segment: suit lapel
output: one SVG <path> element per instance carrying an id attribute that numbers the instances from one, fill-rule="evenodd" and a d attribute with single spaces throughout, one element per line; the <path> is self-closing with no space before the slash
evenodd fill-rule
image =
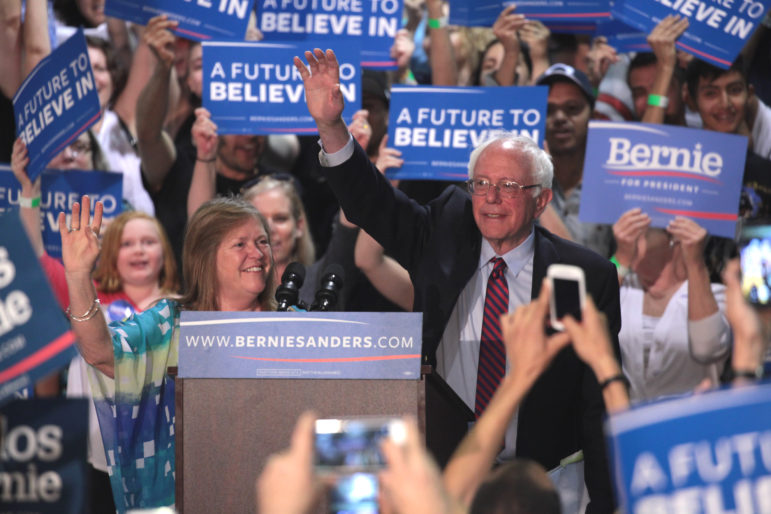
<path id="1" fill-rule="evenodd" d="M 535 298 L 539 295 L 542 282 L 546 274 L 547 269 L 550 264 L 560 262 L 561 258 L 556 248 L 548 236 L 548 231 L 536 225 L 535 230 L 533 269 L 533 275 L 531 291 L 531 299 Z"/>

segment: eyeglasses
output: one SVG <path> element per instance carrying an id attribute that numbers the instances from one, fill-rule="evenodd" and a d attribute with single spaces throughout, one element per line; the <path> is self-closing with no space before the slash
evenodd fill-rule
<path id="1" fill-rule="evenodd" d="M 87 154 L 91 152 L 90 144 L 84 141 L 76 140 L 65 148 L 65 152 L 69 153 L 72 158 L 76 158 L 81 155 Z"/>
<path id="2" fill-rule="evenodd" d="M 468 179 L 466 183 L 468 190 L 471 194 L 480 196 L 487 195 L 491 187 L 492 187 L 503 196 L 512 198 L 517 197 L 523 194 L 525 190 L 533 188 L 541 187 L 541 184 L 535 184 L 523 186 L 515 181 L 507 180 L 500 181 L 498 184 L 492 184 L 488 179 Z"/>

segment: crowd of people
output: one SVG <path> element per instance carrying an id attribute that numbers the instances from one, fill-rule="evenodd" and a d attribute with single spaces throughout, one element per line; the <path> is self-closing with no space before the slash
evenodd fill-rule
<path id="1" fill-rule="evenodd" d="M 397 71 L 362 71 L 362 108 L 346 125 L 335 51 L 312 48 L 293 62 L 303 79 L 308 109 L 318 128 L 318 136 L 221 134 L 202 103 L 202 45 L 174 34 L 177 23 L 161 14 L 141 28 L 106 16 L 89 1 L 0 2 L 0 124 L 0 162 L 8 162 L 20 185 L 19 206 L 25 229 L 78 339 L 79 354 L 66 373 L 41 380 L 29 394 L 87 396 L 91 405 L 89 444 L 92 513 L 174 504 L 174 381 L 166 369 L 177 364 L 180 310 L 275 311 L 274 290 L 291 262 L 309 269 L 297 305 L 310 306 L 322 274 L 331 262 L 341 265 L 347 279 L 337 308 L 352 311 L 406 310 L 423 313 L 423 356 L 475 415 L 477 420 L 443 471 L 434 464 L 411 421 L 404 444 L 383 443 L 387 466 L 380 476 L 382 509 L 388 512 L 613 512 L 616 506 L 603 430 L 604 416 L 639 402 L 679 396 L 726 382 L 745 382 L 763 363 L 769 328 L 741 296 L 735 240 L 711 236 L 696 220 L 677 216 L 664 228 L 651 227 L 651 218 L 639 206 L 626 211 L 612 226 L 579 220 L 589 120 L 639 121 L 692 127 L 748 137 L 738 224 L 771 215 L 771 98 L 768 77 L 753 71 L 770 63 L 771 35 L 761 24 L 729 70 L 717 68 L 677 49 L 675 43 L 688 27 L 687 18 L 666 16 L 647 36 L 651 51 L 621 55 L 604 38 L 556 33 L 508 5 L 488 29 L 447 26 L 448 3 L 441 0 L 404 0 L 404 27 L 397 33 L 392 51 Z M 120 172 L 123 176 L 123 215 L 102 224 L 102 206 L 85 197 L 59 218 L 63 261 L 47 256 L 40 233 L 40 178 L 29 180 L 27 147 L 14 135 L 11 99 L 27 73 L 79 25 L 84 26 L 101 109 L 100 119 L 52 160 L 47 168 Z M 544 149 L 528 138 L 501 133 L 470 151 L 467 182 L 388 181 L 384 171 L 402 166 L 401 153 L 387 144 L 388 113 L 391 85 L 548 87 Z M 312 466 L 313 412 L 299 418 L 288 450 L 271 458 L 257 481 L 259 513 L 310 513 L 323 487 Z M 551 263 L 574 264 L 586 272 L 587 303 L 581 321 L 566 317 L 564 333 L 546 329 L 550 285 L 544 278 Z M 574 505 L 565 505 L 566 492 L 554 473 L 576 454 L 584 479 Z"/>

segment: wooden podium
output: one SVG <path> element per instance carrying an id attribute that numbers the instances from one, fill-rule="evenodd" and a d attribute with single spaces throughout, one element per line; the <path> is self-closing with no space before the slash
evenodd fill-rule
<path id="1" fill-rule="evenodd" d="M 228 379 L 176 378 L 176 506 L 182 514 L 211 513 L 255 513 L 255 481 L 268 456 L 287 447 L 296 420 L 301 412 L 311 408 L 321 417 L 372 415 L 415 416 L 431 451 L 442 467 L 465 433 L 474 415 L 437 374 L 428 366 L 423 366 L 421 380 Z"/>

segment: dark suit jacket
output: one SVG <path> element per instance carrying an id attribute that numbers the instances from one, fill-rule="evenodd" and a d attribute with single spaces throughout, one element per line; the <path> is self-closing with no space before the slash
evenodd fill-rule
<path id="1" fill-rule="evenodd" d="M 340 166 L 325 169 L 325 174 L 347 217 L 370 234 L 409 271 L 415 290 L 414 310 L 423 312 L 423 353 L 428 362 L 435 363 L 435 352 L 459 295 L 478 267 L 482 237 L 473 217 L 471 199 L 468 193 L 457 187 L 449 188 L 427 205 L 421 206 L 392 187 L 371 163 L 356 142 L 353 156 Z M 604 409 L 601 393 L 592 371 L 578 359 L 571 346 L 560 353 L 538 381 L 520 406 L 517 442 L 517 454 L 537 461 L 548 469 L 558 466 L 560 460 L 581 448 L 585 451 L 585 478 L 592 502 L 588 512 L 613 512 L 613 499 L 602 428 Z M 587 291 L 608 318 L 610 331 L 618 355 L 618 334 L 620 327 L 619 289 L 615 267 L 606 259 L 582 247 L 559 238 L 542 228 L 536 226 L 532 296 L 537 296 L 548 265 L 552 263 L 566 263 L 581 266 L 586 274 Z"/>

